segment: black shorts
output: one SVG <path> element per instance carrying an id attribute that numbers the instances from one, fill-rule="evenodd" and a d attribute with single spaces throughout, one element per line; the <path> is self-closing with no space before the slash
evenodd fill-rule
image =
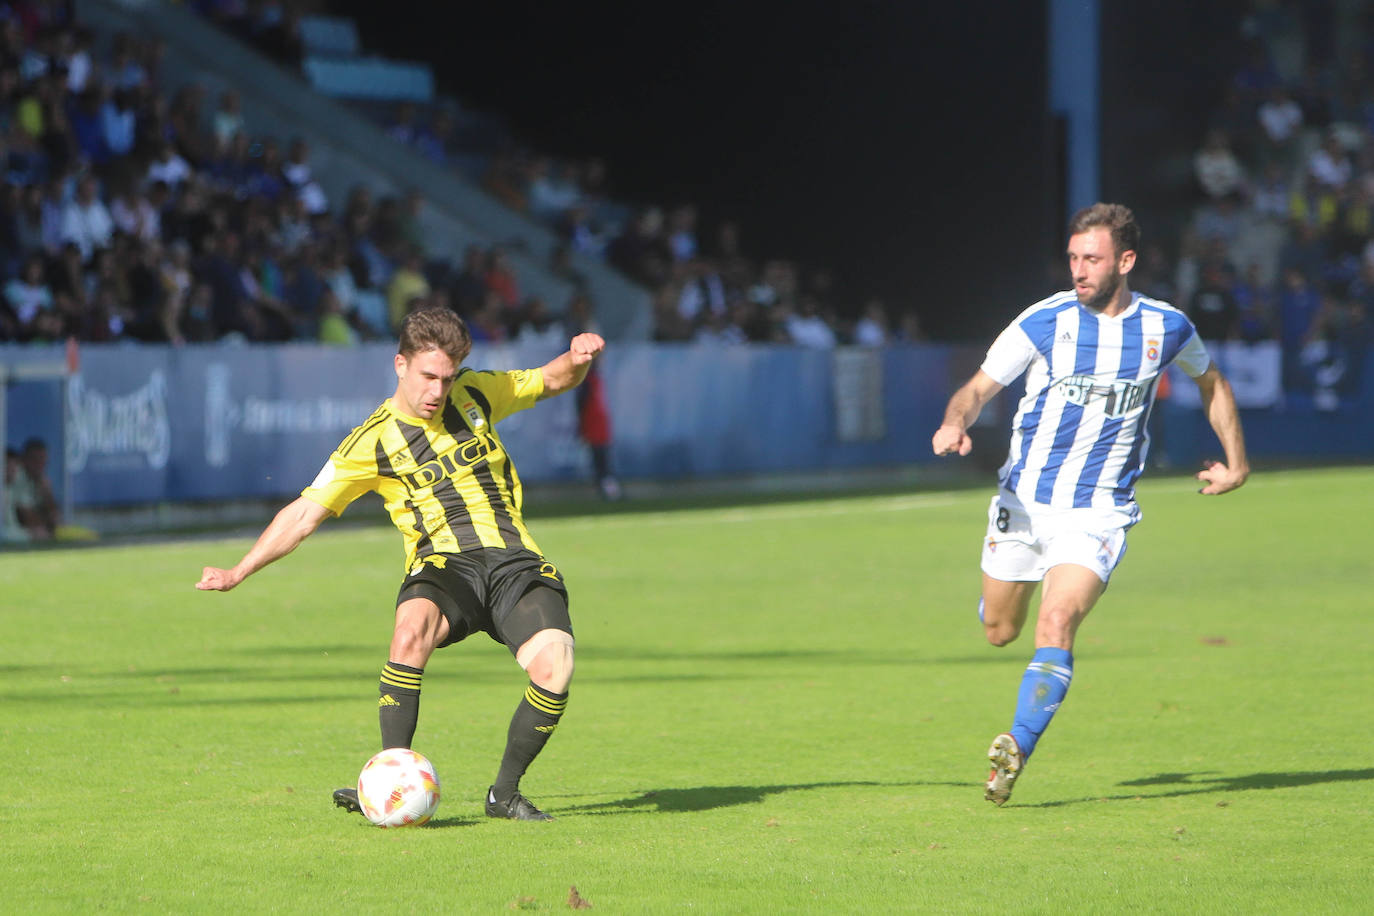
<path id="1" fill-rule="evenodd" d="M 557 629 L 572 634 L 567 592 L 561 573 L 550 563 L 531 551 L 487 548 L 455 554 L 438 554 L 425 558 L 421 569 L 407 576 L 398 593 L 397 604 L 416 597 L 433 600 L 449 624 L 449 633 L 439 647 L 456 643 L 477 632 L 484 631 L 515 654 L 521 645 L 542 629 Z M 535 590 L 529 601 L 520 600 Z"/>

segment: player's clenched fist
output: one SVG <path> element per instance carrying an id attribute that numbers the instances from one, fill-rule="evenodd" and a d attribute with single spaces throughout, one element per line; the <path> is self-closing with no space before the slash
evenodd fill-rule
<path id="1" fill-rule="evenodd" d="M 200 590 L 212 590 L 227 591 L 239 583 L 233 578 L 231 571 L 213 567 L 204 567 L 200 581 L 196 583 L 196 588 Z"/>
<path id="2" fill-rule="evenodd" d="M 964 429 L 955 426 L 943 425 L 937 430 L 932 439 L 932 447 L 935 455 L 942 456 L 956 453 L 962 456 L 970 454 L 972 447 L 972 440 Z"/>
<path id="3" fill-rule="evenodd" d="M 589 362 L 601 353 L 605 347 L 605 341 L 600 335 L 590 332 L 585 332 L 578 335 L 572 339 L 569 349 L 576 363 L 580 365 Z"/>

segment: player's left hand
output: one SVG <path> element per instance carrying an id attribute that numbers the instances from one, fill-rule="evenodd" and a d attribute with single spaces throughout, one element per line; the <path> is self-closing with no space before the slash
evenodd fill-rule
<path id="1" fill-rule="evenodd" d="M 575 365 L 583 365 L 590 362 L 598 356 L 605 348 L 605 341 L 600 335 L 590 332 L 584 332 L 576 336 L 571 340 L 569 350 Z"/>
<path id="2" fill-rule="evenodd" d="M 1233 469 L 1218 461 L 1207 461 L 1202 470 L 1195 475 L 1197 480 L 1205 484 L 1198 492 L 1204 495 L 1218 495 L 1236 489 L 1242 485 L 1248 477 L 1248 468 Z"/>
<path id="3" fill-rule="evenodd" d="M 201 579 L 194 586 L 199 590 L 229 591 L 237 585 L 239 581 L 235 576 L 233 571 L 214 567 L 204 567 Z"/>

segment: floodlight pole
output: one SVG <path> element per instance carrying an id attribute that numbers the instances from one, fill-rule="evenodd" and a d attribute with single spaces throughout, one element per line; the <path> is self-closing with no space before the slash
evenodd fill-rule
<path id="1" fill-rule="evenodd" d="M 1101 125 L 1100 102 L 1100 0 L 1050 0 L 1048 10 L 1049 22 L 1048 63 L 1051 110 L 1065 119 L 1067 168 L 1064 206 L 1066 215 L 1097 202 L 1100 194 L 1100 145 Z"/>

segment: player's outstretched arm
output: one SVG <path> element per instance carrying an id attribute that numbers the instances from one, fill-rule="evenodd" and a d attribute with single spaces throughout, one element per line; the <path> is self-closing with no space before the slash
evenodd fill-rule
<path id="1" fill-rule="evenodd" d="M 1248 479 L 1249 469 L 1240 417 L 1232 388 L 1214 362 L 1196 381 L 1200 390 L 1203 407 L 1209 422 L 1222 445 L 1226 459 L 1225 463 L 1209 462 L 1195 477 L 1205 485 L 1198 491 L 1205 495 L 1217 495 L 1239 488 Z"/>
<path id="2" fill-rule="evenodd" d="M 545 382 L 542 398 L 552 397 L 574 388 L 583 381 L 593 361 L 605 349 L 605 342 L 601 336 L 594 333 L 586 332 L 577 335 L 572 339 L 568 350 L 540 368 Z"/>
<path id="3" fill-rule="evenodd" d="M 300 497 L 280 510 L 245 556 L 231 569 L 205 567 L 196 588 L 200 590 L 229 591 L 253 573 L 289 553 L 311 534 L 330 513 L 322 506 L 304 497 Z"/>
<path id="4" fill-rule="evenodd" d="M 972 449 L 972 441 L 966 430 L 977 418 L 984 406 L 1004 387 L 980 369 L 968 382 L 955 392 L 948 403 L 943 421 L 932 437 L 932 447 L 935 455 L 942 456 L 953 454 L 968 455 Z"/>

